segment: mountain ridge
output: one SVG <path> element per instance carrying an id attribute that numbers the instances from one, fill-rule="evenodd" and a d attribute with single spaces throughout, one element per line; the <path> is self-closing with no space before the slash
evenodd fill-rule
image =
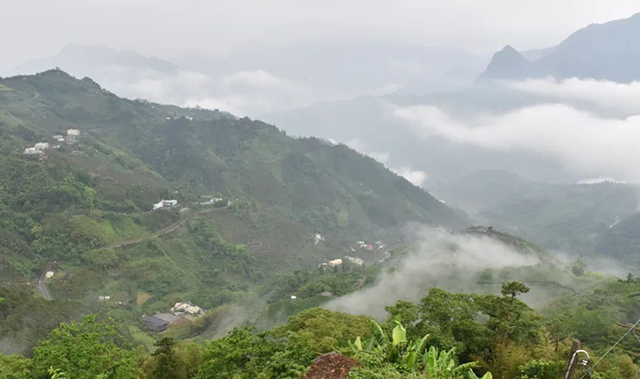
<path id="1" fill-rule="evenodd" d="M 540 78 L 551 76 L 557 79 L 563 79 L 571 77 L 588 78 L 626 83 L 640 79 L 640 54 L 637 49 L 640 44 L 640 12 L 628 18 L 615 20 L 600 24 L 592 24 L 576 31 L 556 46 L 545 49 L 540 49 L 532 55 L 538 58 L 528 64 L 524 64 L 516 59 L 506 62 L 493 60 L 478 78 L 479 80 Z"/>

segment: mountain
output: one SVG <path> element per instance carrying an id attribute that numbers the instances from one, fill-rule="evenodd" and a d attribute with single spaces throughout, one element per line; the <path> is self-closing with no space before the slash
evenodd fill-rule
<path id="1" fill-rule="evenodd" d="M 378 259 L 370 253 L 349 251 L 359 240 L 384 242 L 391 247 L 402 246 L 403 227 L 414 221 L 457 230 L 469 224 L 441 202 L 377 162 L 346 147 L 315 138 L 294 139 L 272 125 L 220 112 L 121 99 L 88 78 L 77 80 L 59 69 L 33 75 L 0 79 L 0 226 L 0 285 L 25 289 L 31 281 L 48 283 L 50 295 L 58 302 L 26 305 L 48 309 L 31 318 L 12 310 L 12 330 L 39 330 L 19 323 L 46 323 L 40 318 L 49 313 L 51 320 L 59 320 L 70 309 L 79 312 L 126 305 L 126 314 L 131 318 L 169 308 L 178 301 L 192 301 L 208 309 L 254 294 L 267 300 L 271 290 L 266 284 L 277 279 L 278 275 L 295 269 L 316 271 L 318 264 L 347 255 L 359 255 L 369 263 Z M 0 327 L 0 347 L 10 345 L 6 351 L 23 351 L 12 343 L 33 337 L 2 334 L 7 331 Z M 176 206 L 154 211 L 154 204 L 163 199 L 178 201 Z M 49 143 L 40 154 L 27 155 L 23 152 L 37 143 Z M 101 296 L 111 300 L 103 305 L 96 303 Z M 44 278 L 44 271 L 55 273 L 53 278 Z M 55 135 L 65 135 L 71 130 L 63 143 Z"/>
<path id="2" fill-rule="evenodd" d="M 609 22 L 602 24 L 593 24 L 577 31 L 555 47 L 527 52 L 530 61 L 509 46 L 495 54 L 493 59 L 479 79 L 518 79 L 554 76 L 557 80 L 572 77 L 608 80 L 625 83 L 640 80 L 640 51 L 638 47 L 640 43 L 640 12 L 629 18 Z"/>
<path id="3" fill-rule="evenodd" d="M 69 44 L 54 56 L 48 58 L 31 60 L 23 63 L 14 68 L 12 74 L 17 75 L 32 74 L 48 70 L 52 67 L 57 67 L 78 77 L 90 76 L 95 78 L 98 71 L 111 67 L 145 69 L 162 72 L 171 72 L 177 70 L 177 66 L 167 61 L 154 57 L 147 57 L 135 51 L 122 51 L 109 48 L 105 46 L 87 46 L 75 44 Z"/>
<path id="4" fill-rule="evenodd" d="M 626 249 L 626 255 L 621 251 L 615 254 L 606 251 L 604 238 L 612 238 L 611 233 L 623 228 L 628 223 L 621 220 L 633 219 L 633 215 L 638 206 L 637 199 L 638 187 L 634 185 L 608 182 L 589 184 L 572 184 L 550 183 L 530 180 L 503 170 L 482 170 L 455 181 L 450 182 L 434 188 L 434 193 L 451 206 L 465 210 L 476 223 L 488 224 L 531 240 L 550 250 L 556 250 L 578 255 L 598 255 L 619 258 L 630 264 L 637 264 L 628 258 L 633 249 Z M 620 223 L 619 229 L 613 228 Z"/>
<path id="5" fill-rule="evenodd" d="M 523 72 L 527 72 L 531 71 L 531 62 L 526 59 L 523 55 L 518 52 L 511 46 L 506 46 L 500 51 L 494 54 L 487 68 L 479 78 L 480 80 L 488 78 L 513 79 L 520 78 Z"/>

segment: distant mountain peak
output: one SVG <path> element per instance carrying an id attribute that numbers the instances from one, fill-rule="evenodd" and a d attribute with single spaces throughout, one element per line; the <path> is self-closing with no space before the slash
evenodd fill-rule
<path id="1" fill-rule="evenodd" d="M 60 67 L 74 75 L 79 77 L 88 76 L 92 76 L 94 70 L 99 67 L 115 66 L 119 66 L 143 68 L 148 68 L 156 71 L 167 72 L 177 70 L 178 66 L 159 58 L 146 56 L 136 51 L 130 50 L 118 50 L 102 45 L 84 45 L 72 43 L 65 46 L 54 56 L 47 58 L 27 61 L 15 68 L 13 74 L 32 74 L 36 72 L 44 71 L 52 67 Z"/>
<path id="2" fill-rule="evenodd" d="M 480 80 L 485 79 L 510 78 L 514 78 L 518 77 L 531 66 L 531 62 L 526 59 L 523 55 L 510 45 L 506 45 L 503 49 L 495 53 L 492 58 L 484 73 L 480 76 Z"/>
<path id="3" fill-rule="evenodd" d="M 600 24 L 592 24 L 574 32 L 558 45 L 554 47 L 543 49 L 534 49 L 524 53 L 533 59 L 529 62 L 524 56 L 510 46 L 507 46 L 495 54 L 491 62 L 484 73 L 477 80 L 496 79 L 525 79 L 531 77 L 553 77 L 560 79 L 573 77 L 615 81 L 623 83 L 640 80 L 640 51 L 638 47 L 640 43 L 640 13 L 636 13 L 629 18 L 612 21 Z"/>

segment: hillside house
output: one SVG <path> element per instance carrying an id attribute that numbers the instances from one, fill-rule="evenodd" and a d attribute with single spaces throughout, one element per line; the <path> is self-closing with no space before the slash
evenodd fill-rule
<path id="1" fill-rule="evenodd" d="M 39 142 L 34 145 L 34 149 L 35 148 L 39 150 L 44 150 L 49 148 L 49 143 L 43 142 Z"/>
<path id="2" fill-rule="evenodd" d="M 334 267 L 341 266 L 343 262 L 342 259 L 335 259 L 328 262 L 328 264 L 329 266 Z"/>
<path id="3" fill-rule="evenodd" d="M 68 129 L 67 132 L 67 136 L 72 137 L 78 137 L 80 134 L 80 130 L 78 129 Z"/>
<path id="4" fill-rule="evenodd" d="M 26 155 L 43 155 L 44 153 L 43 151 L 34 147 L 29 147 L 25 149 L 23 154 Z"/>
<path id="5" fill-rule="evenodd" d="M 175 314 L 182 314 L 197 315 L 204 312 L 202 308 L 189 302 L 178 302 L 172 307 L 170 311 Z"/>
<path id="6" fill-rule="evenodd" d="M 106 295 L 100 295 L 98 298 L 99 301 L 108 301 L 112 298 L 110 296 Z"/>
<path id="7" fill-rule="evenodd" d="M 52 139 L 58 142 L 64 142 L 65 140 L 63 135 L 54 135 L 53 134 Z"/>
<path id="8" fill-rule="evenodd" d="M 323 241 L 325 241 L 325 237 L 318 233 L 317 232 L 314 236 L 314 246 Z"/>
<path id="9" fill-rule="evenodd" d="M 201 200 L 204 200 L 199 203 L 201 205 L 212 205 L 220 201 L 222 201 L 225 199 L 218 197 L 210 197 L 212 198 L 205 197 L 201 197 Z"/>
<path id="10" fill-rule="evenodd" d="M 161 200 L 161 201 L 153 205 L 153 210 L 175 207 L 177 204 L 178 203 L 177 200 Z"/>
<path id="11" fill-rule="evenodd" d="M 363 266 L 365 262 L 364 261 L 364 260 L 358 257 L 346 256 L 345 257 L 346 259 L 353 264 L 359 266 Z"/>

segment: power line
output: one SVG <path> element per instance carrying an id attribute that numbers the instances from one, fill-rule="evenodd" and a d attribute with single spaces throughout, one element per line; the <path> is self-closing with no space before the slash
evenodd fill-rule
<path id="1" fill-rule="evenodd" d="M 604 355 L 600 357 L 592 367 L 594 370 L 596 366 L 623 340 L 631 331 L 633 331 L 638 324 L 640 324 L 640 319 L 638 319 L 624 334 L 620 339 L 613 344 L 605 353 Z M 584 379 L 587 374 L 591 375 L 587 369 L 587 372 L 580 377 L 580 379 Z"/>

